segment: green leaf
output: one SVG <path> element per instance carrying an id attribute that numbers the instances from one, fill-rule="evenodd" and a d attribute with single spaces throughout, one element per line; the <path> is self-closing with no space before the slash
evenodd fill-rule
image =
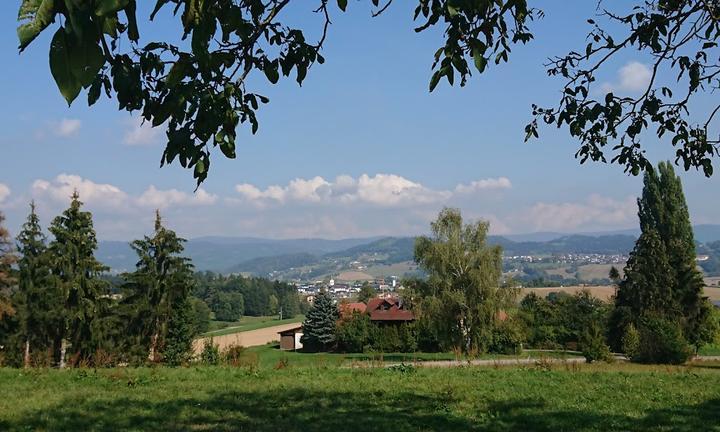
<path id="1" fill-rule="evenodd" d="M 136 14 L 136 0 L 129 0 L 128 4 L 124 9 L 128 22 L 128 38 L 132 41 L 137 43 L 140 37 L 137 23 Z"/>
<path id="2" fill-rule="evenodd" d="M 477 69 L 480 73 L 483 73 L 487 65 L 487 60 L 483 55 L 478 52 L 474 53 L 474 62 Z"/>
<path id="3" fill-rule="evenodd" d="M 432 92 L 438 84 L 441 77 L 440 71 L 435 71 L 432 76 L 431 79 L 429 87 L 429 91 Z"/>
<path id="4" fill-rule="evenodd" d="M 73 73 L 83 87 L 87 87 L 92 84 L 101 68 L 105 63 L 105 58 L 102 50 L 98 44 L 94 34 L 86 30 L 83 34 L 83 39 L 77 43 L 73 42 L 72 39 L 67 39 L 69 43 L 68 47 Z"/>
<path id="5" fill-rule="evenodd" d="M 17 27 L 17 33 L 19 41 L 19 49 L 21 52 L 49 25 L 53 22 L 56 14 L 55 5 L 55 0 L 23 0 L 18 12 L 18 20 L 21 24 Z"/>
<path id="6" fill-rule="evenodd" d="M 264 72 L 269 81 L 273 84 L 277 83 L 279 79 L 279 75 L 277 67 L 278 66 L 276 62 L 272 62 L 265 65 Z"/>
<path id="7" fill-rule="evenodd" d="M 98 16 L 104 16 L 115 13 L 123 9 L 128 6 L 129 0 L 97 0 L 96 3 L 95 14 Z"/>
<path id="8" fill-rule="evenodd" d="M 338 7 L 344 12 L 346 10 L 348 2 L 347 0 L 337 0 Z"/>
<path id="9" fill-rule="evenodd" d="M 63 27 L 60 27 L 56 32 L 51 42 L 49 58 L 51 72 L 61 93 L 68 103 L 70 106 L 80 92 L 82 85 L 73 72 L 72 64 L 70 54 L 68 47 L 68 37 Z"/>

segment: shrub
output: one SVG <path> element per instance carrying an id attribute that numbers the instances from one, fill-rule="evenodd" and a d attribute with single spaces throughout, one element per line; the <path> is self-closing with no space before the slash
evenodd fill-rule
<path id="1" fill-rule="evenodd" d="M 642 363 L 677 364 L 685 363 L 689 359 L 692 354 L 692 350 L 683 335 L 681 326 L 678 322 L 661 316 L 649 315 L 642 319 L 639 327 L 640 341 L 637 354 L 632 360 Z"/>
<path id="2" fill-rule="evenodd" d="M 222 352 L 221 359 L 224 364 L 235 367 L 246 367 L 252 369 L 256 369 L 259 363 L 257 353 L 247 351 L 246 348 L 240 345 L 230 345 Z"/>
<path id="3" fill-rule="evenodd" d="M 525 338 L 525 336 L 519 322 L 513 319 L 507 319 L 498 323 L 493 330 L 493 340 L 490 348 L 492 352 L 506 354 L 519 354 L 522 349 L 522 344 Z"/>
<path id="4" fill-rule="evenodd" d="M 339 322 L 336 331 L 336 337 L 339 351 L 354 353 L 364 352 L 366 346 L 371 346 L 376 327 L 371 323 L 369 315 L 355 311 L 352 316 Z"/>
<path id="5" fill-rule="evenodd" d="M 596 323 L 590 323 L 586 329 L 581 335 L 578 347 L 589 364 L 596 361 L 612 361 L 612 356 L 609 348 L 606 343 L 606 339 L 601 326 Z"/>
<path id="6" fill-rule="evenodd" d="M 640 334 L 635 326 L 631 322 L 626 328 L 621 340 L 622 346 L 622 350 L 629 359 L 633 359 L 638 355 L 640 346 Z"/>
<path id="7" fill-rule="evenodd" d="M 218 365 L 220 362 L 220 354 L 218 345 L 214 344 L 214 342 L 212 338 L 205 340 L 204 346 L 200 356 L 200 360 L 202 364 L 209 365 Z"/>

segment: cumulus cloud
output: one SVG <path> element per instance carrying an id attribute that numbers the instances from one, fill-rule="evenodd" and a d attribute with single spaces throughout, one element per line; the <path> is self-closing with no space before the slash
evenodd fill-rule
<path id="1" fill-rule="evenodd" d="M 646 65 L 636 61 L 632 61 L 620 68 L 618 72 L 618 79 L 616 83 L 611 83 L 607 82 L 602 85 L 601 89 L 604 93 L 616 91 L 637 92 L 645 90 L 649 84 L 652 77 L 652 70 Z"/>
<path id="2" fill-rule="evenodd" d="M 65 118 L 58 122 L 53 125 L 54 129 L 55 135 L 65 138 L 75 136 L 79 131 L 81 127 L 81 121 L 78 119 L 69 119 Z"/>
<path id="3" fill-rule="evenodd" d="M 566 232 L 581 229 L 597 230 L 627 226 L 636 220 L 637 205 L 634 197 L 628 197 L 622 201 L 594 194 L 589 196 L 585 201 L 577 203 L 536 203 L 530 209 L 523 211 L 521 215 L 513 217 L 515 225 L 525 226 L 528 231 L 557 231 Z"/>
<path id="4" fill-rule="evenodd" d="M 511 188 L 511 181 L 504 177 L 474 181 L 467 185 L 463 184 L 457 185 L 454 191 L 433 189 L 398 175 L 392 174 L 377 174 L 373 176 L 363 174 L 357 178 L 346 175 L 337 176 L 333 182 L 318 176 L 310 179 L 294 179 L 286 185 L 272 185 L 264 189 L 248 183 L 238 184 L 235 189 L 242 199 L 262 205 L 272 202 L 283 203 L 292 201 L 314 203 L 361 203 L 379 206 L 404 206 L 429 204 L 447 201 L 457 194 L 467 194 L 487 190 Z"/>
<path id="5" fill-rule="evenodd" d="M 126 130 L 123 139 L 123 143 L 130 146 L 145 146 L 157 144 L 162 141 L 162 137 L 164 133 L 164 127 L 160 126 L 153 128 L 151 123 L 147 121 L 143 122 L 143 118 L 132 118 L 126 122 Z"/>
<path id="6" fill-rule="evenodd" d="M 471 193 L 479 191 L 487 190 L 510 189 L 512 185 L 511 181 L 505 177 L 500 177 L 498 178 L 492 178 L 474 181 L 466 185 L 462 184 L 457 185 L 455 191 L 458 193 Z"/>
<path id="7" fill-rule="evenodd" d="M 10 187 L 2 183 L 0 183 L 0 203 L 2 203 L 10 196 L 11 192 Z"/>
<path id="8" fill-rule="evenodd" d="M 127 205 L 128 201 L 128 195 L 116 186 L 108 184 L 96 183 L 88 179 L 84 179 L 77 175 L 61 174 L 51 181 L 40 179 L 34 181 L 31 188 L 33 197 L 40 198 L 46 198 L 56 202 L 67 202 L 76 189 L 79 194 L 82 201 L 86 203 L 105 208 L 121 208 Z"/>
<path id="9" fill-rule="evenodd" d="M 217 200 L 217 196 L 209 193 L 200 187 L 194 194 L 187 193 L 176 189 L 161 190 L 152 185 L 138 197 L 137 202 L 140 206 L 162 209 L 172 206 L 184 206 L 213 205 Z"/>

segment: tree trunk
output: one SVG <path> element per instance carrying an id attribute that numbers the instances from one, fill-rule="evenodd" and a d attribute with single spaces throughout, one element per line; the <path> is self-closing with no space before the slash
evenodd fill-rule
<path id="1" fill-rule="evenodd" d="M 154 324 L 154 331 L 151 337 L 151 343 L 148 357 L 149 361 L 154 362 L 156 359 L 158 339 L 159 339 L 159 323 L 156 317 Z"/>
<path id="2" fill-rule="evenodd" d="M 24 366 L 26 369 L 30 367 L 30 344 L 29 337 L 27 337 L 25 342 L 24 355 Z"/>
<path id="3" fill-rule="evenodd" d="M 61 342 L 59 365 L 60 370 L 65 368 L 65 358 L 67 346 L 67 341 L 63 338 Z"/>

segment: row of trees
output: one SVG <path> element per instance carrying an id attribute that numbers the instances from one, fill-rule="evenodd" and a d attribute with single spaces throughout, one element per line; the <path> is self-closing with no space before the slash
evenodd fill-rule
<path id="1" fill-rule="evenodd" d="M 294 286 L 283 282 L 254 277 L 244 277 L 240 275 L 230 275 L 226 276 L 210 272 L 203 272 L 196 274 L 197 283 L 193 295 L 206 302 L 214 314 L 216 319 L 222 321 L 235 321 L 244 315 L 252 316 L 275 315 L 282 314 L 283 318 L 291 318 L 304 311 Z"/>
<path id="2" fill-rule="evenodd" d="M 504 352 L 517 351 L 523 343 L 536 348 L 569 348 L 582 350 L 589 360 L 609 359 L 611 350 L 625 353 L 634 361 L 654 363 L 682 363 L 702 346 L 715 340 L 719 334 L 720 318 L 703 292 L 704 283 L 701 271 L 697 269 L 695 244 L 687 206 L 679 179 L 670 163 L 661 163 L 657 171 L 651 168 L 646 171 L 642 196 L 638 200 L 641 234 L 628 261 L 622 279 L 615 268 L 608 277 L 617 284 L 617 293 L 611 302 L 604 302 L 584 292 L 575 295 L 555 294 L 543 299 L 531 293 L 516 305 L 517 292 L 510 280 L 503 281 L 501 249 L 486 243 L 488 223 L 463 224 L 459 210 L 444 209 L 432 226 L 432 237 L 418 237 L 415 247 L 415 261 L 428 275 L 428 279 L 407 281 L 402 284 L 408 287 L 402 295 L 415 314 L 415 322 L 401 326 L 377 327 L 362 313 L 338 321 L 337 309 L 325 295 L 318 296 L 315 306 L 307 315 L 304 338 L 313 350 L 336 348 L 344 351 L 387 350 L 460 351 L 471 355 L 489 351 Z"/>
<path id="3" fill-rule="evenodd" d="M 54 238 L 48 242 L 43 232 L 34 204 L 17 238 L 19 257 L 14 253 L 9 235 L 4 228 L 0 234 L 2 241 L 0 279 L 3 291 L 0 341 L 5 362 L 11 364 L 63 366 L 68 360 L 73 364 L 91 364 L 152 361 L 179 364 L 186 360 L 191 352 L 193 338 L 200 328 L 197 310 L 189 298 L 193 287 L 193 267 L 189 260 L 182 256 L 184 240 L 162 225 L 162 218 L 157 213 L 153 233 L 130 244 L 139 257 L 135 271 L 122 276 L 120 295 L 113 295 L 108 281 L 100 276 L 109 269 L 95 258 L 97 243 L 91 212 L 83 211 L 79 196 L 75 191 L 68 209 L 54 219 L 48 229 Z"/>

